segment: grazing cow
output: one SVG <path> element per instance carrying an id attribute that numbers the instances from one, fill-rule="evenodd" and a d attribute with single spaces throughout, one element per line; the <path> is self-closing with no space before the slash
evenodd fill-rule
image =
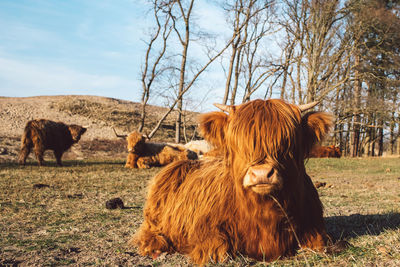
<path id="1" fill-rule="evenodd" d="M 309 157 L 312 158 L 321 158 L 332 157 L 339 158 L 341 157 L 341 153 L 340 148 L 333 145 L 329 146 L 315 146 L 311 151 Z"/>
<path id="2" fill-rule="evenodd" d="M 79 141 L 81 137 L 81 135 L 85 133 L 87 129 L 81 126 L 72 124 L 68 125 L 61 122 L 56 122 L 44 119 L 37 120 L 31 120 L 26 125 L 21 140 L 21 150 L 19 156 L 19 163 L 24 166 L 28 156 L 33 146 L 39 166 L 43 165 L 43 155 L 46 150 L 53 150 L 58 165 L 62 167 L 61 158 L 64 152 L 68 150 L 71 146 Z"/>
<path id="3" fill-rule="evenodd" d="M 188 255 L 196 264 L 204 264 L 211 260 L 216 262 L 223 261 L 229 256 L 246 255 L 255 259 L 269 261 L 293 254 L 301 247 L 319 250 L 324 248 L 329 237 L 326 232 L 323 217 L 323 208 L 316 189 L 305 170 L 304 161 L 312 147 L 325 136 L 332 124 L 332 116 L 319 112 L 309 112 L 302 115 L 301 112 L 312 107 L 315 103 L 299 106 L 288 104 L 281 100 L 255 100 L 236 106 L 217 106 L 230 114 L 215 112 L 204 114 L 200 120 L 200 126 L 206 139 L 221 149 L 220 155 L 212 158 L 208 157 L 195 161 L 181 160 L 167 166 L 151 181 L 144 211 L 144 222 L 130 241 L 130 245 L 137 246 L 140 254 L 156 257 L 163 252 L 177 252 Z"/>
<path id="4" fill-rule="evenodd" d="M 154 143 L 146 142 L 146 138 L 138 132 L 134 131 L 127 136 L 127 147 L 129 152 L 126 163 L 125 168 L 149 168 L 155 166 L 163 166 L 168 164 L 174 161 L 180 160 L 197 159 L 197 154 L 194 152 L 185 148 L 183 145 L 174 144 L 158 143 Z"/>

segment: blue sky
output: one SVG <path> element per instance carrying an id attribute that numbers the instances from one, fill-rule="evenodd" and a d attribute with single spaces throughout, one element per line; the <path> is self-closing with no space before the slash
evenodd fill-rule
<path id="1" fill-rule="evenodd" d="M 64 94 L 94 94 L 110 96 L 124 94 L 133 98 L 138 72 L 136 62 L 140 62 L 140 52 L 142 43 L 140 39 L 140 30 L 146 25 L 139 25 L 145 20 L 136 18 L 143 12 L 143 5 L 138 5 L 133 1 L 121 0 L 118 6 L 109 1 L 76 1 L 12 0 L 1 0 L 0 8 L 0 95 L 7 96 L 20 96 Z M 132 92 L 127 94 L 130 87 Z"/>
<path id="2" fill-rule="evenodd" d="M 138 81 L 143 44 L 141 40 L 146 23 L 144 14 L 146 10 L 142 2 L 123 0 L 116 1 L 80 0 L 57 1 L 43 0 L 0 0 L 0 96 L 20 96 L 70 94 L 90 94 L 137 100 Z"/>
<path id="3" fill-rule="evenodd" d="M 145 33 L 151 23 L 146 15 L 148 8 L 143 0 L 0 0 L 0 96 L 16 96 L 20 97 L 41 95 L 82 94 L 106 96 L 135 101 L 140 101 L 140 68 L 145 49 L 143 41 L 146 37 Z M 202 0 L 197 2 L 198 17 L 207 16 L 200 26 L 207 29 L 223 29 L 224 18 L 215 13 L 215 9 Z"/>

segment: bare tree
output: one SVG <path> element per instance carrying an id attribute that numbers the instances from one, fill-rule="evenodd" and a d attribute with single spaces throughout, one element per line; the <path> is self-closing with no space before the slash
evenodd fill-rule
<path id="1" fill-rule="evenodd" d="M 265 60 L 261 58 L 260 48 L 263 39 L 268 32 L 272 31 L 271 16 L 273 9 L 273 1 L 247 0 L 236 0 L 231 3 L 231 1 L 226 1 L 224 7 L 232 25 L 232 34 L 234 41 L 232 42 L 229 59 L 229 66 L 226 80 L 224 97 L 222 103 L 226 104 L 230 95 L 230 104 L 235 104 L 239 86 L 243 88 L 243 97 L 242 102 L 249 100 L 251 95 L 266 81 L 270 72 Z"/>
<path id="2" fill-rule="evenodd" d="M 190 0 L 185 8 L 183 5 L 183 1 L 177 0 L 176 3 L 179 6 L 178 10 L 179 15 L 175 16 L 172 12 L 172 8 L 168 10 L 169 13 L 173 21 L 173 28 L 178 38 L 182 48 L 181 60 L 179 81 L 178 90 L 178 97 L 177 108 L 176 129 L 175 142 L 179 143 L 181 139 L 182 114 L 183 102 L 183 96 L 185 88 L 185 78 L 188 53 L 190 38 L 191 31 L 190 30 L 190 20 L 193 8 L 194 0 Z M 179 17 L 183 22 L 183 29 L 180 29 L 177 25 L 177 21 Z"/>
<path id="3" fill-rule="evenodd" d="M 229 62 L 229 66 L 226 81 L 224 97 L 222 102 L 223 104 L 227 104 L 228 99 L 229 95 L 232 77 L 234 67 L 236 60 L 237 62 L 236 56 L 241 40 L 240 27 L 241 21 L 240 21 L 243 8 L 243 3 L 240 1 L 236 1 L 235 0 L 233 8 L 228 8 L 228 11 L 233 13 L 234 17 L 232 22 L 233 26 L 233 39 L 234 39 L 231 45 L 231 53 Z"/>
<path id="4" fill-rule="evenodd" d="M 361 156 L 360 137 L 364 133 L 364 149 L 367 154 L 373 156 L 381 156 L 384 150 L 385 128 L 389 125 L 389 131 L 392 133 L 390 139 L 396 138 L 394 134 L 395 124 L 390 123 L 396 117 L 396 113 L 393 109 L 391 103 L 397 98 L 399 85 L 400 49 L 399 45 L 400 39 L 400 21 L 398 4 L 387 4 L 383 1 L 371 0 L 360 0 L 356 1 L 351 1 L 352 7 L 352 16 L 349 22 L 353 33 L 357 38 L 357 45 L 354 51 L 355 72 L 356 82 L 354 88 L 355 98 L 354 96 L 353 138 L 350 147 L 352 156 Z M 366 97 L 363 104 L 362 99 L 363 94 Z"/>
<path id="5" fill-rule="evenodd" d="M 244 59 L 242 64 L 243 76 L 244 80 L 243 85 L 244 93 L 242 102 L 246 102 L 250 100 L 251 95 L 263 85 L 265 81 L 277 73 L 281 69 L 281 65 L 275 65 L 272 61 L 268 60 L 264 53 L 259 51 L 262 46 L 262 41 L 267 34 L 271 34 L 275 31 L 271 19 L 273 11 L 272 6 L 268 5 L 268 8 L 263 12 L 258 13 L 249 21 L 249 27 L 245 27 L 246 35 L 248 41 L 243 48 L 243 57 Z"/>
<path id="6" fill-rule="evenodd" d="M 204 46 L 204 34 L 197 30 L 195 22 L 196 0 L 153 0 L 157 27 L 150 39 L 142 74 L 143 88 L 164 88 L 162 92 L 168 99 L 168 109 L 149 135 L 150 139 L 172 111 L 176 111 L 175 141 L 180 142 L 182 135 L 187 139 L 187 134 L 183 128 L 186 102 L 199 78 L 220 55 L 227 56 L 221 60 L 226 76 L 223 103 L 235 104 L 238 100 L 246 103 L 256 92 L 262 91 L 267 98 L 277 93 L 283 99 L 289 99 L 300 104 L 315 100 L 324 101 L 320 108 L 333 111 L 336 116 L 336 121 L 333 142 L 340 145 L 344 152 L 354 156 L 360 156 L 364 152 L 371 155 L 382 155 L 387 142 L 391 151 L 395 150 L 396 140 L 399 136 L 399 108 L 397 103 L 399 98 L 400 72 L 400 5 L 393 1 L 365 0 L 292 0 L 272 1 L 250 0 L 225 0 L 222 6 L 228 15 L 231 28 L 230 39 L 222 46 L 215 45 L 217 39 L 213 39 L 214 49 Z M 144 107 L 153 91 L 149 90 L 143 92 L 142 103 Z M 270 54 L 268 49 L 273 39 L 278 44 Z M 200 45 L 205 53 L 197 56 Z"/>
<path id="7" fill-rule="evenodd" d="M 170 16 L 159 6 L 161 1 L 157 0 L 153 0 L 153 6 L 152 4 L 154 18 L 156 25 L 154 32 L 150 37 L 150 41 L 147 43 L 147 47 L 143 66 L 141 74 L 142 89 L 141 106 L 141 115 L 139 124 L 138 129 L 139 132 L 142 132 L 145 123 L 146 113 L 146 108 L 150 95 L 153 83 L 158 76 L 162 75 L 166 68 L 162 66 L 162 60 L 165 55 L 167 47 L 167 42 L 171 32 L 172 28 L 170 24 Z M 158 51 L 154 51 L 156 43 L 161 38 L 161 43 Z M 151 57 L 154 52 L 154 61 L 151 62 Z"/>
<path id="8" fill-rule="evenodd" d="M 191 17 L 194 11 L 194 0 L 187 1 L 179 0 L 173 1 L 164 1 L 159 5 L 169 16 L 171 20 L 173 29 L 182 52 L 174 57 L 180 59 L 180 65 L 175 67 L 171 67 L 169 75 L 164 75 L 171 83 L 168 89 L 169 92 L 172 97 L 170 100 L 168 110 L 166 111 L 148 136 L 152 138 L 168 115 L 176 108 L 177 115 L 176 122 L 176 129 L 175 142 L 180 142 L 181 138 L 181 132 L 183 108 L 183 97 L 193 86 L 201 75 L 210 65 L 213 62 L 225 52 L 231 45 L 235 38 L 230 39 L 219 51 L 210 52 L 207 56 L 207 60 L 201 64 L 198 64 L 189 69 L 188 67 L 190 52 L 190 45 L 193 40 L 191 36 L 195 33 L 191 29 L 192 26 Z M 173 66 L 175 62 L 169 61 L 170 65 Z M 179 77 L 177 83 L 175 77 Z M 175 45 L 174 50 L 178 49 Z"/>
<path id="9" fill-rule="evenodd" d="M 346 75 L 337 80 L 338 74 L 347 62 L 347 58 L 350 56 L 349 52 L 352 48 L 352 42 L 343 29 L 343 19 L 347 13 L 339 6 L 339 1 L 317 0 L 306 1 L 302 0 L 285 0 L 283 5 L 282 16 L 280 23 L 284 30 L 288 39 L 286 47 L 288 50 L 287 62 L 284 63 L 285 69 L 291 68 L 289 81 L 292 81 L 291 86 L 295 88 L 300 103 L 312 101 L 316 99 L 321 99 L 341 85 L 345 83 L 350 77 Z M 306 88 L 306 92 L 302 92 L 302 88 Z"/>

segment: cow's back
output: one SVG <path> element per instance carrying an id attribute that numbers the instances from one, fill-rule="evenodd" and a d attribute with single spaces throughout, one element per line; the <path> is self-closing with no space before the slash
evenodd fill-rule
<path id="1" fill-rule="evenodd" d="M 67 125 L 63 123 L 59 122 L 50 121 L 50 120 L 41 119 L 37 120 L 30 121 L 32 135 L 38 135 L 41 141 L 43 146 L 46 149 L 66 151 L 73 143 L 72 137 Z"/>

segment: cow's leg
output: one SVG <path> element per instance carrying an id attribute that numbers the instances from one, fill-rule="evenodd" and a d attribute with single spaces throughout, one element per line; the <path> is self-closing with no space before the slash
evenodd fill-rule
<path id="1" fill-rule="evenodd" d="M 127 162 L 126 160 L 125 168 L 135 168 L 139 167 L 137 165 L 138 156 L 137 155 L 133 153 L 129 153 L 127 157 Z"/>
<path id="2" fill-rule="evenodd" d="M 300 242 L 301 247 L 305 247 L 314 250 L 319 251 L 323 250 L 327 242 L 330 238 L 326 232 L 325 224 L 323 217 L 323 211 L 322 204 L 319 199 L 317 190 L 315 188 L 309 176 L 305 176 L 305 184 L 306 192 L 302 220 L 302 227 L 299 227 L 304 230 L 303 234 L 300 234 Z"/>
<path id="3" fill-rule="evenodd" d="M 139 230 L 133 237 L 129 242 L 129 245 L 138 247 L 140 255 L 146 255 L 150 256 L 154 258 L 158 257 L 162 252 L 172 252 L 172 248 L 170 247 L 169 243 L 166 238 L 162 235 L 158 233 L 153 232 L 150 228 L 145 221 Z"/>
<path id="4" fill-rule="evenodd" d="M 58 166 L 62 166 L 61 158 L 63 153 L 62 151 L 55 150 L 54 153 L 56 160 Z"/>
<path id="5" fill-rule="evenodd" d="M 307 248 L 311 249 L 315 251 L 329 253 L 338 253 L 343 251 L 347 249 L 350 245 L 347 241 L 343 240 L 340 240 L 334 243 L 330 236 L 323 230 L 318 232 L 313 233 L 309 233 L 305 235 L 303 241 L 301 245 L 302 248 Z"/>
<path id="6" fill-rule="evenodd" d="M 42 147 L 38 145 L 35 144 L 34 149 L 35 154 L 38 161 L 39 166 L 42 166 L 44 161 L 43 157 L 44 151 Z"/>
<path id="7" fill-rule="evenodd" d="M 214 262 L 221 262 L 225 261 L 229 254 L 231 246 L 228 240 L 220 233 L 210 233 L 209 238 L 202 241 L 195 242 L 193 249 L 190 251 L 189 255 L 195 263 L 200 264 L 205 264 L 211 260 Z"/>
<path id="8" fill-rule="evenodd" d="M 154 162 L 151 157 L 142 157 L 137 160 L 137 164 L 138 168 L 150 168 L 154 163 Z"/>
<path id="9" fill-rule="evenodd" d="M 24 145 L 21 149 L 19 156 L 19 164 L 24 165 L 26 164 L 26 160 L 31 151 L 31 146 L 29 145 Z"/>
<path id="10" fill-rule="evenodd" d="M 315 251 L 323 251 L 325 248 L 326 247 L 329 236 L 323 231 L 322 233 L 316 232 L 308 233 L 304 235 L 301 247 L 311 249 Z"/>

